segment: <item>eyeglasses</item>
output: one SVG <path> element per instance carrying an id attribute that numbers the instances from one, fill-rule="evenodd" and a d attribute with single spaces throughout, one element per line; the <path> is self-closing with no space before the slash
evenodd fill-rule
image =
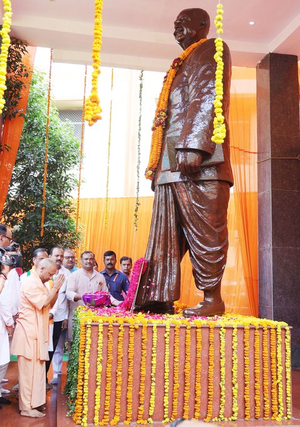
<path id="1" fill-rule="evenodd" d="M 64 258 L 68 260 L 75 259 L 75 258 L 76 257 L 72 256 L 67 257 L 69 256 L 64 256 Z"/>
<path id="2" fill-rule="evenodd" d="M 7 236 L 8 235 L 3 235 L 3 237 L 6 237 L 11 243 L 13 240 L 14 239 Z"/>

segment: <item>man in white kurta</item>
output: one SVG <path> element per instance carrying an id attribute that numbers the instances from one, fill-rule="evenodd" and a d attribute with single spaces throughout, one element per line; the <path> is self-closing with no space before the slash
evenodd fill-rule
<path id="1" fill-rule="evenodd" d="M 53 287 L 49 292 L 45 284 L 56 273 L 57 269 L 53 261 L 48 259 L 43 259 L 39 264 L 36 270 L 33 270 L 30 276 L 26 278 L 21 287 L 19 316 L 17 320 L 15 331 L 11 346 L 11 353 L 18 355 L 19 389 L 19 404 L 21 415 L 25 416 L 41 418 L 45 415 L 37 409 L 42 407 L 46 402 L 46 393 L 45 362 L 48 358 L 48 343 L 49 309 L 55 302 L 60 288 L 64 280 L 60 275 L 53 284 Z"/>
<path id="2" fill-rule="evenodd" d="M 77 270 L 68 277 L 67 284 L 67 297 L 70 302 L 70 308 L 68 330 L 68 339 L 70 344 L 72 337 L 72 331 L 73 313 L 76 308 L 80 305 L 84 305 L 82 299 L 82 295 L 86 293 L 93 293 L 99 291 L 108 292 L 108 290 L 104 276 L 100 273 L 94 269 L 95 257 L 93 253 L 94 252 L 86 251 L 81 254 L 81 262 L 82 268 Z"/>

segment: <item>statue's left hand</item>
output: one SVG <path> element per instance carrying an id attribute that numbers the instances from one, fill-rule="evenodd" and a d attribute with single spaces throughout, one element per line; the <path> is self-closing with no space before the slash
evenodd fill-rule
<path id="1" fill-rule="evenodd" d="M 202 156 L 200 152 L 195 150 L 191 151 L 187 150 L 178 150 L 176 156 L 178 165 L 182 173 L 186 175 L 192 174 L 200 171 L 201 164 L 202 160 Z"/>

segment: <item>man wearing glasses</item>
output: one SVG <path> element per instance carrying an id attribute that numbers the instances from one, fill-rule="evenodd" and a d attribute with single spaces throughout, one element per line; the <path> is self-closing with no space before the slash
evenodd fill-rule
<path id="1" fill-rule="evenodd" d="M 13 240 L 12 235 L 12 233 L 9 227 L 3 224 L 0 224 L 0 247 L 5 248 L 10 245 L 10 244 Z"/>
<path id="2" fill-rule="evenodd" d="M 72 273 L 78 269 L 76 265 L 75 266 L 76 261 L 75 254 L 71 249 L 65 249 L 64 254 L 63 262 L 63 266 L 71 272 L 69 273 Z"/>

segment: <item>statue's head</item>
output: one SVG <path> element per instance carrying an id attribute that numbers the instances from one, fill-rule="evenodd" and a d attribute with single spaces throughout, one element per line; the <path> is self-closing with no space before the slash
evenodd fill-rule
<path id="1" fill-rule="evenodd" d="M 205 10 L 198 8 L 193 8 L 189 9 L 186 9 L 180 12 L 176 19 L 174 23 L 174 36 L 176 41 L 184 50 L 192 44 L 204 38 L 207 38 L 210 26 L 210 18 L 208 14 Z"/>

